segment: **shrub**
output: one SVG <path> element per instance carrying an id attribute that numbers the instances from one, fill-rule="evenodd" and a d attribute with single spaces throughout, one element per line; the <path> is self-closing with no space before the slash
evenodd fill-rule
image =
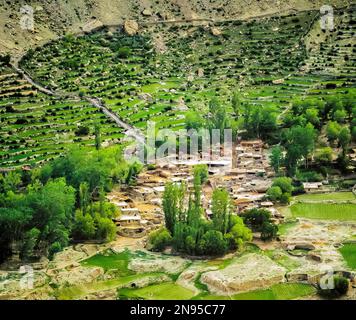
<path id="1" fill-rule="evenodd" d="M 151 232 L 149 236 L 148 242 L 152 248 L 152 249 L 156 251 L 160 251 L 164 250 L 164 248 L 172 244 L 172 237 L 168 230 L 164 227 L 163 227 L 158 230 Z"/>
<path id="2" fill-rule="evenodd" d="M 204 245 L 202 245 L 201 249 L 203 250 L 203 254 L 214 255 L 220 254 L 224 254 L 226 252 L 227 248 L 227 244 L 224 238 L 222 233 L 220 231 L 212 230 L 208 230 L 203 236 L 201 240 Z"/>
<path id="3" fill-rule="evenodd" d="M 89 128 L 86 126 L 80 126 L 75 132 L 76 136 L 85 136 L 89 134 Z"/>
<path id="4" fill-rule="evenodd" d="M 54 255 L 62 250 L 62 246 L 60 242 L 57 241 L 57 242 L 52 243 L 49 249 L 49 259 L 53 259 L 53 257 Z"/>
<path id="5" fill-rule="evenodd" d="M 289 193 L 291 194 L 293 190 L 292 181 L 292 179 L 287 177 L 279 177 L 275 179 L 274 180 L 272 186 L 272 187 L 279 186 L 283 193 Z"/>
<path id="6" fill-rule="evenodd" d="M 96 230 L 95 224 L 94 220 L 90 214 L 85 214 L 84 216 L 81 210 L 77 210 L 75 216 L 75 221 L 73 231 L 73 237 L 77 240 L 86 240 L 91 239 L 95 236 Z"/>
<path id="7" fill-rule="evenodd" d="M 267 222 L 270 222 L 271 215 L 270 211 L 269 211 L 265 209 L 261 209 L 253 208 L 254 209 L 246 210 L 243 214 L 243 218 L 245 223 L 253 229 L 251 230 L 257 231 L 261 231 L 263 224 Z"/>
<path id="8" fill-rule="evenodd" d="M 114 240 L 116 236 L 116 225 L 108 218 L 103 218 L 101 217 L 96 219 L 97 221 L 97 225 L 96 238 L 99 239 L 103 240 L 108 242 Z"/>
<path id="9" fill-rule="evenodd" d="M 303 172 L 298 172 L 296 176 L 298 180 L 302 181 L 303 182 L 318 182 L 322 181 L 323 178 L 322 175 L 314 171 L 305 171 Z"/>
<path id="10" fill-rule="evenodd" d="M 122 47 L 118 49 L 117 56 L 119 58 L 127 59 L 130 55 L 131 53 L 131 49 L 127 47 Z"/>
<path id="11" fill-rule="evenodd" d="M 291 194 L 286 192 L 284 193 L 283 193 L 280 199 L 280 202 L 283 204 L 289 204 L 291 199 Z"/>
<path id="12" fill-rule="evenodd" d="M 270 240 L 276 237 L 276 236 L 278 232 L 278 226 L 273 224 L 269 222 L 264 222 L 261 229 L 261 239 L 264 241 Z"/>
<path id="13" fill-rule="evenodd" d="M 268 198 L 272 201 L 276 201 L 280 199 L 282 195 L 282 191 L 280 187 L 279 186 L 275 186 L 268 189 L 266 195 L 267 193 Z"/>

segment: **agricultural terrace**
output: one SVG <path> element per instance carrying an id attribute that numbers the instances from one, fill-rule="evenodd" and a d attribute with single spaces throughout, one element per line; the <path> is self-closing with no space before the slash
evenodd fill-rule
<path id="1" fill-rule="evenodd" d="M 1 167 L 17 167 L 23 165 L 31 165 L 52 159 L 65 152 L 71 144 L 76 143 L 83 145 L 94 145 L 94 125 L 100 125 L 102 142 L 113 142 L 122 137 L 122 130 L 95 107 L 84 101 L 74 100 L 46 95 L 40 92 L 25 80 L 20 77 L 13 69 L 3 68 L 0 72 L 0 117 L 1 121 L 0 134 L 0 142 L 2 147 L 0 151 L 0 159 Z"/>
<path id="2" fill-rule="evenodd" d="M 124 120 L 140 128 L 144 128 L 148 119 L 157 122 L 158 126 L 179 129 L 184 125 L 184 113 L 188 108 L 205 111 L 212 97 L 218 97 L 231 111 L 230 100 L 233 93 L 239 88 L 244 89 L 246 101 L 266 107 L 276 112 L 286 107 L 293 96 L 302 94 L 310 87 L 309 78 L 304 81 L 304 75 L 296 80 L 280 84 L 272 84 L 273 80 L 285 78 L 294 73 L 299 77 L 298 68 L 308 56 L 302 38 L 308 32 L 316 15 L 315 11 L 284 17 L 279 17 L 257 20 L 216 23 L 222 35 L 214 36 L 209 29 L 201 26 L 157 26 L 150 29 L 144 29 L 139 35 L 128 37 L 122 33 L 103 30 L 97 33 L 81 37 L 68 36 L 59 41 L 53 42 L 27 55 L 22 65 L 42 83 L 50 87 L 99 97 Z"/>
<path id="3" fill-rule="evenodd" d="M 355 20 L 355 12 L 337 11 L 335 23 L 337 32 L 315 35 L 318 13 L 311 11 L 286 16 L 244 21 L 217 22 L 215 26 L 219 32 L 215 36 L 209 27 L 184 24 L 180 25 L 143 27 L 138 35 L 130 37 L 119 31 L 102 30 L 91 34 L 76 37 L 69 35 L 28 52 L 20 64 L 37 82 L 57 92 L 60 97 L 49 97 L 39 92 L 10 69 L 2 69 L 0 78 L 1 86 L 0 99 L 2 127 L 2 138 L 1 163 L 3 168 L 37 163 L 60 155 L 71 143 L 91 144 L 94 123 L 100 122 L 103 142 L 117 142 L 122 136 L 122 129 L 108 119 L 84 99 L 69 99 L 67 93 L 76 93 L 76 96 L 100 98 L 105 105 L 127 123 L 145 129 L 148 120 L 156 122 L 156 127 L 177 129 L 185 127 L 185 115 L 188 110 L 194 110 L 202 114 L 207 113 L 209 101 L 215 96 L 221 101 L 230 114 L 234 114 L 231 104 L 233 93 L 240 91 L 241 102 L 260 106 L 276 116 L 288 107 L 292 99 L 309 95 L 320 97 L 349 94 L 355 91 L 355 63 L 352 24 Z M 321 45 L 310 48 L 306 45 L 320 37 L 327 38 Z M 87 128 L 75 133 L 82 126 Z"/>

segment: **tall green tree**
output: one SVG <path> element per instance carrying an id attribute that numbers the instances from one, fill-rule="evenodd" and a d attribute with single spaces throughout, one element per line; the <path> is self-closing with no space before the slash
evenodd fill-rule
<path id="1" fill-rule="evenodd" d="M 347 127 L 343 127 L 340 131 L 338 138 L 340 146 L 341 146 L 342 150 L 343 156 L 346 156 L 348 147 L 351 141 L 351 135 L 350 131 Z"/>
<path id="2" fill-rule="evenodd" d="M 165 224 L 170 233 L 174 235 L 174 229 L 175 225 L 179 218 L 183 209 L 184 198 L 185 188 L 182 184 L 167 183 L 164 190 L 162 204 L 165 217 Z"/>
<path id="3" fill-rule="evenodd" d="M 295 175 L 300 159 L 301 161 L 304 157 L 304 163 L 306 168 L 308 165 L 308 155 L 314 150 L 315 134 L 314 128 L 310 125 L 305 126 L 307 127 L 296 126 L 286 130 L 284 138 L 284 145 L 287 151 L 286 153 L 285 160 L 288 173 L 291 177 Z"/>
<path id="4" fill-rule="evenodd" d="M 225 189 L 219 188 L 218 188 L 213 191 L 212 200 L 212 204 L 213 222 L 215 229 L 225 234 L 227 230 L 229 218 L 229 216 L 231 212 L 231 205 L 230 198 L 228 193 Z"/>
<path id="5" fill-rule="evenodd" d="M 94 133 L 95 131 L 95 146 L 97 150 L 100 150 L 101 148 L 101 128 L 99 124 L 97 124 L 99 123 L 95 124 Z"/>
<path id="6" fill-rule="evenodd" d="M 79 189 L 79 195 L 80 207 L 83 212 L 84 216 L 86 214 L 88 205 L 89 205 L 90 199 L 89 191 L 89 187 L 87 182 L 84 182 L 80 184 Z"/>
<path id="7" fill-rule="evenodd" d="M 282 147 L 280 146 L 275 146 L 274 148 L 273 146 L 270 156 L 270 162 L 276 174 L 278 174 L 280 170 L 280 168 L 283 163 L 284 158 L 283 157 Z"/>

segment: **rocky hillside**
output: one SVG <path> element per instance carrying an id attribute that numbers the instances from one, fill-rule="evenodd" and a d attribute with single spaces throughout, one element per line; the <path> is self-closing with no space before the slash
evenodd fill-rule
<path id="1" fill-rule="evenodd" d="M 291 0 L 287 1 L 267 0 L 146 0 L 45 0 L 38 1 L 26 0 L 0 0 L 0 52 L 10 52 L 14 54 L 19 54 L 30 47 L 35 46 L 66 33 L 88 30 L 101 25 L 121 24 L 128 19 L 133 19 L 139 22 L 150 22 L 166 20 L 215 19 L 242 19 L 269 14 L 288 12 L 294 10 L 319 9 L 321 5 L 329 3 L 336 7 L 343 7 L 350 4 L 353 0 L 339 0 L 335 1 L 325 0 Z M 20 22 L 23 15 L 20 8 L 28 4 L 34 9 L 34 31 L 22 30 Z"/>

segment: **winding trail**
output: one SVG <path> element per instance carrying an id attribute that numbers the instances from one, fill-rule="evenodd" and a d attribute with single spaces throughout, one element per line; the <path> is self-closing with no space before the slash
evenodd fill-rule
<path id="1" fill-rule="evenodd" d="M 108 117 L 112 119 L 117 125 L 127 131 L 125 135 L 132 137 L 139 143 L 145 145 L 145 139 L 144 135 L 140 131 L 140 130 L 125 122 L 115 113 L 108 109 L 99 98 L 95 97 L 87 97 L 85 96 L 81 97 L 77 95 L 72 93 L 60 92 L 51 90 L 38 83 L 24 70 L 19 67 L 18 59 L 10 66 L 18 73 L 27 81 L 41 92 L 47 95 L 54 96 L 61 98 L 70 98 L 78 100 L 84 100 L 88 102 L 95 107 L 101 111 Z"/>

